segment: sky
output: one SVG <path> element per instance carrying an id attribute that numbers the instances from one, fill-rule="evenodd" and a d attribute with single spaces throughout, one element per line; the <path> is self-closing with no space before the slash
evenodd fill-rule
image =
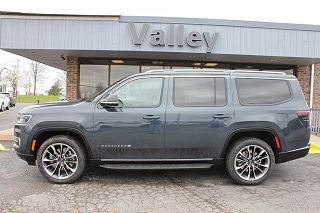
<path id="1" fill-rule="evenodd" d="M 320 25 L 320 0 L 221 0 L 199 0 L 195 1 L 189 0 L 157 0 L 90 0 L 90 1 L 76 0 L 0 0 L 0 11 L 6 11 L 32 13 L 67 14 L 107 15 L 145 16 L 187 17 L 194 18 L 228 19 L 233 20 L 240 20 L 287 23 L 306 24 Z M 11 68 L 15 65 L 18 58 L 21 62 L 20 68 L 24 70 L 29 70 L 29 60 L 25 58 L 0 50 L 0 69 L 4 67 Z M 62 71 L 56 69 L 51 67 L 47 67 L 47 76 L 43 80 L 37 91 L 42 92 L 47 91 L 51 86 L 60 76 Z"/>

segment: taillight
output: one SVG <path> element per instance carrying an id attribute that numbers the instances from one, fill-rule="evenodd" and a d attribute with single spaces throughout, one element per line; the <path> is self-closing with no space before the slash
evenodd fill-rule
<path id="1" fill-rule="evenodd" d="M 298 117 L 303 120 L 309 120 L 310 112 L 311 111 L 298 111 L 297 114 Z"/>

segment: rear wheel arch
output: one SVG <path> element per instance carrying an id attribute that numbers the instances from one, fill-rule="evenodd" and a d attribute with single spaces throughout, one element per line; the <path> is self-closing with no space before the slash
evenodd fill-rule
<path id="1" fill-rule="evenodd" d="M 84 150 L 88 159 L 92 159 L 93 158 L 93 154 L 90 146 L 86 138 L 81 131 L 71 128 L 43 128 L 45 129 L 41 129 L 36 132 L 32 139 L 37 141 L 36 142 L 35 150 L 31 153 L 35 156 L 37 156 L 37 153 L 41 145 L 48 139 L 58 135 L 63 135 L 76 138 L 85 150 Z M 31 147 L 30 145 L 30 149 L 31 151 Z M 32 140 L 31 142 L 32 145 Z"/>
<path id="2" fill-rule="evenodd" d="M 271 147 L 276 158 L 277 161 L 277 158 L 278 154 L 281 150 L 277 148 L 275 137 L 278 137 L 274 130 L 267 128 L 258 128 L 254 129 L 239 129 L 232 132 L 229 136 L 225 143 L 221 154 L 221 158 L 225 158 L 229 150 L 235 142 L 242 138 L 249 138 L 247 137 L 253 138 L 257 138 L 264 141 Z"/>

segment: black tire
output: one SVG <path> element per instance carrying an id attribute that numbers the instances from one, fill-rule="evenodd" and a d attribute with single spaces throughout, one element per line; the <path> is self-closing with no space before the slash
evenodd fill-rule
<path id="1" fill-rule="evenodd" d="M 38 168 L 43 175 L 45 177 L 50 181 L 54 183 L 63 184 L 67 184 L 72 183 L 76 181 L 83 175 L 86 165 L 86 159 L 85 150 L 78 140 L 72 137 L 64 135 L 58 135 L 50 138 L 43 143 L 40 147 L 37 154 L 37 164 Z M 65 179 L 59 179 L 52 176 L 44 169 L 44 166 L 42 162 L 42 158 L 46 149 L 50 146 L 55 144 L 64 144 L 72 148 L 75 152 L 77 156 L 78 160 L 78 165 L 74 173 L 69 177 Z"/>
<path id="2" fill-rule="evenodd" d="M 264 141 L 257 138 L 244 138 L 235 142 L 232 146 L 228 151 L 226 159 L 226 167 L 229 174 L 233 180 L 239 184 L 244 185 L 257 185 L 261 183 L 267 179 L 271 172 L 275 164 L 275 159 L 273 151 L 271 147 Z M 262 176 L 258 178 L 260 179 L 255 179 L 249 180 L 251 179 L 247 180 L 240 176 L 242 174 L 238 174 L 235 167 L 235 161 L 237 154 L 247 146 L 257 146 L 259 150 L 261 148 L 266 152 L 265 156 L 269 155 L 269 161 L 265 160 L 269 165 L 270 166 L 263 171 L 266 173 L 260 173 L 265 175 Z M 249 172 L 250 168 L 252 168 L 252 172 L 253 172 L 254 167 L 250 167 L 249 166 L 249 170 L 247 169 L 244 174 L 246 173 L 248 174 L 247 176 L 251 177 Z M 266 168 L 264 167 L 260 167 L 261 169 Z M 260 172 L 261 171 L 255 170 L 256 171 Z M 254 174 L 253 173 L 251 173 L 252 176 Z M 246 168 L 248 167 L 244 167 L 242 168 Z M 254 177 L 256 176 L 255 174 Z"/>
<path id="3" fill-rule="evenodd" d="M 4 111 L 3 110 L 3 104 L 1 104 L 0 107 L 0 112 Z"/>
<path id="4" fill-rule="evenodd" d="M 6 108 L 6 110 L 9 110 L 9 104 Z"/>

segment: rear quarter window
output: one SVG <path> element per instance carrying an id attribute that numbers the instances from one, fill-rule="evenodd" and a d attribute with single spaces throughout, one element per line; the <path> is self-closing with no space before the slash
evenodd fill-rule
<path id="1" fill-rule="evenodd" d="M 244 78 L 236 79 L 236 83 L 239 100 L 242 105 L 269 105 L 278 104 L 290 100 L 292 96 L 288 81 L 280 79 L 264 79 Z"/>

